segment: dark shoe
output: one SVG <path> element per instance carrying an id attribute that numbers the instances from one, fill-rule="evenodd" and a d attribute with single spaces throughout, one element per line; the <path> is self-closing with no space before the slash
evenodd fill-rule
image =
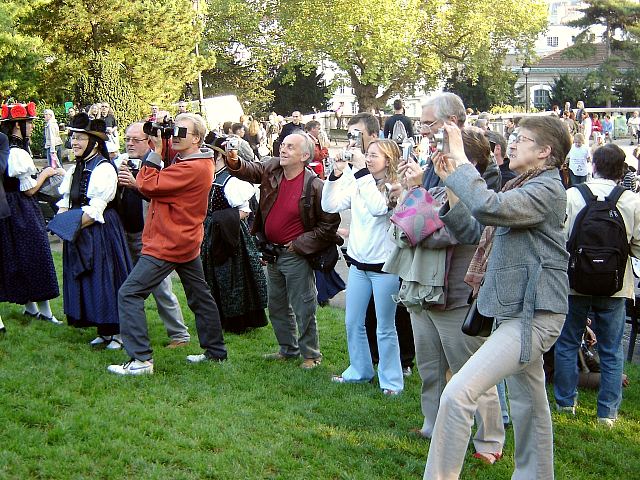
<path id="1" fill-rule="evenodd" d="M 41 320 L 46 321 L 51 323 L 55 325 L 63 325 L 63 322 L 58 320 L 53 314 L 50 318 L 46 316 L 41 313 L 40 313 L 36 316 Z"/>
<path id="2" fill-rule="evenodd" d="M 329 300 L 325 300 L 325 301 L 318 302 L 318 305 L 321 307 L 326 307 L 330 305 L 330 301 Z"/>
<path id="3" fill-rule="evenodd" d="M 40 315 L 39 313 L 32 313 L 25 310 L 24 312 L 23 310 L 23 315 L 29 319 L 38 319 Z"/>
<path id="4" fill-rule="evenodd" d="M 280 352 L 274 352 L 276 353 L 272 353 L 263 355 L 264 360 L 269 360 L 284 361 L 296 359 L 299 357 L 297 356 L 289 356 L 285 355 Z"/>

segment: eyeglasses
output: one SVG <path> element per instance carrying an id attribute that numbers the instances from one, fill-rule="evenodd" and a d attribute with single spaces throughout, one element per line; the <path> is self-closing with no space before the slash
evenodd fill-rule
<path id="1" fill-rule="evenodd" d="M 84 141 L 88 141 L 89 139 L 89 137 L 87 136 L 83 136 L 73 135 L 70 137 L 71 141 L 78 141 L 76 142 Z"/>
<path id="2" fill-rule="evenodd" d="M 431 130 L 431 127 L 437 123 L 438 123 L 439 120 L 436 120 L 428 124 L 422 123 L 420 125 L 421 129 L 425 128 L 429 130 Z"/>
<path id="3" fill-rule="evenodd" d="M 132 142 L 136 143 L 139 143 L 144 142 L 149 140 L 147 139 L 142 139 L 131 137 L 124 137 L 125 144 L 126 143 Z"/>
<path id="4" fill-rule="evenodd" d="M 535 143 L 536 143 L 536 140 L 533 139 L 525 136 L 523 135 L 517 135 L 515 139 L 515 143 L 520 143 L 524 141 L 529 141 Z"/>
<path id="5" fill-rule="evenodd" d="M 380 158 L 380 155 L 376 153 L 367 153 L 363 156 L 365 156 L 365 158 L 370 159 L 368 158 L 373 159 Z"/>

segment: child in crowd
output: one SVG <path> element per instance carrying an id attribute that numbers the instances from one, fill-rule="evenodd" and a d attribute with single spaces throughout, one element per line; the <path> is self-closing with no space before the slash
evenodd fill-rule
<path id="1" fill-rule="evenodd" d="M 583 134 L 579 133 L 574 136 L 573 145 L 568 155 L 570 179 L 571 186 L 583 183 L 587 180 L 587 176 L 590 172 L 589 165 L 591 161 L 591 155 L 588 148 L 584 143 L 585 138 Z"/>

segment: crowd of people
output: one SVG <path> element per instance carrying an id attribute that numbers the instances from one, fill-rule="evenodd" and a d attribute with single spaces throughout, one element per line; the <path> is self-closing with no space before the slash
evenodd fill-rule
<path id="1" fill-rule="evenodd" d="M 24 305 L 23 315 L 62 325 L 48 303 L 60 294 L 46 229 L 63 239 L 63 305 L 68 325 L 97 328 L 91 346 L 126 351 L 127 361 L 106 368 L 117 375 L 152 374 L 155 368 L 144 303 L 153 294 L 169 338 L 168 348 L 182 348 L 192 341 L 169 276 L 175 271 L 182 282 L 203 353 L 186 356 L 189 363 L 226 361 L 228 354 L 222 331 L 238 334 L 267 325 L 267 311 L 279 348 L 264 359 L 299 362 L 308 371 L 323 363 L 316 308 L 346 286 L 335 270 L 338 246 L 348 239 L 345 326 L 349 365 L 329 379 L 340 384 L 376 382 L 384 397 L 400 395 L 415 360 L 421 383 L 420 406 L 424 422 L 414 433 L 430 440 L 424 479 L 459 478 L 474 422 L 473 457 L 489 465 L 502 459 L 506 428 L 513 423 L 515 442 L 515 478 L 549 479 L 554 477 L 552 420 L 545 385 L 543 355 L 553 348 L 554 368 L 552 378 L 557 412 L 574 416 L 578 399 L 579 353 L 589 321 L 601 362 L 597 408 L 598 423 L 613 428 L 622 402 L 622 342 L 626 300 L 635 298 L 630 256 L 640 255 L 640 198 L 622 183 L 628 171 L 624 152 L 613 143 L 600 144 L 594 132 L 610 133 L 605 120 L 579 109 L 509 120 L 504 133 L 492 131 L 485 117 L 470 125 L 462 100 L 452 92 L 432 96 L 423 107 L 418 126 L 405 116 L 400 99 L 383 127 L 373 113 L 358 113 L 347 120 L 348 145 L 329 160 L 328 141 L 318 121 L 303 122 L 299 111 L 283 126 L 275 113 L 265 123 L 246 117 L 209 131 L 204 119 L 181 103 L 174 121 L 154 105 L 148 118 L 128 125 L 123 138 L 125 152 L 120 155 L 118 127 L 107 103 L 74 114 L 67 123 L 75 165 L 61 169 L 60 136 L 52 110 L 45 111 L 45 149 L 49 165 L 38 173 L 28 144 L 36 115 L 35 104 L 3 104 L 0 128 L 0 240 L 1 244 L 0 301 Z M 59 176 L 57 213 L 46 226 L 34 195 Z M 584 239 L 604 206 L 613 224 Z M 491 335 L 469 334 L 469 325 L 489 320 Z M 598 241 L 626 244 L 626 249 L 598 249 Z M 339 229 L 343 211 L 351 211 L 349 230 Z M 613 273 L 598 264 L 616 263 Z"/>

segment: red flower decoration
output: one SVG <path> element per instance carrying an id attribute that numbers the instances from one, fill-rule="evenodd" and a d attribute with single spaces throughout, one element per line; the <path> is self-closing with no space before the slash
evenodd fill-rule
<path id="1" fill-rule="evenodd" d="M 2 104 L 1 111 L 1 117 L 3 120 L 8 118 L 9 116 L 9 110 L 8 105 L 4 104 Z"/>
<path id="2" fill-rule="evenodd" d="M 26 108 L 28 115 L 33 117 L 37 116 L 36 107 L 35 103 L 33 102 L 29 102 L 26 107 Z"/>
<path id="3" fill-rule="evenodd" d="M 24 106 L 20 104 L 15 104 L 10 110 L 11 118 L 14 119 L 18 119 L 27 117 L 27 112 Z"/>

